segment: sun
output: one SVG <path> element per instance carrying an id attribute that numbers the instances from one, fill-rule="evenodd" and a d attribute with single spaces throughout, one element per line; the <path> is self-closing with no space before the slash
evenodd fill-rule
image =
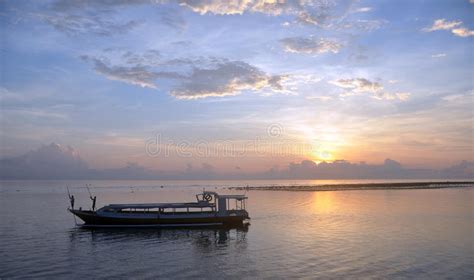
<path id="1" fill-rule="evenodd" d="M 317 153 L 318 158 L 325 161 L 330 161 L 334 160 L 334 158 L 331 152 L 330 152 L 326 150 L 322 150 Z"/>
<path id="2" fill-rule="evenodd" d="M 330 162 L 335 160 L 333 153 L 333 152 L 323 149 L 316 149 L 318 150 L 313 150 L 309 156 L 312 161 L 318 164 L 322 162 Z"/>
<path id="3" fill-rule="evenodd" d="M 322 125 L 313 127 L 309 126 L 305 126 L 299 127 L 305 142 L 309 143 L 310 149 L 307 153 L 306 156 L 310 159 L 316 163 L 327 162 L 331 162 L 335 160 L 341 145 L 345 142 L 343 138 L 338 129 L 332 126 L 326 125 Z"/>

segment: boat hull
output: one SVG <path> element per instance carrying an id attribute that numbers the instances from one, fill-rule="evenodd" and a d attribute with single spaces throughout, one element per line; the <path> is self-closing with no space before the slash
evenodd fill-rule
<path id="1" fill-rule="evenodd" d="M 83 227 L 178 227 L 201 226 L 216 226 L 223 225 L 227 226 L 240 225 L 249 218 L 247 215 L 238 215 L 220 216 L 213 214 L 189 216 L 183 215 L 155 215 L 119 216 L 102 215 L 96 212 L 91 211 L 75 210 L 69 209 L 70 212 L 84 221 Z"/>

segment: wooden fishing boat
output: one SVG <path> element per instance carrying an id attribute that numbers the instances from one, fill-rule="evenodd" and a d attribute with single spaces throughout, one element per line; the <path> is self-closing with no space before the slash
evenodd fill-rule
<path id="1" fill-rule="evenodd" d="M 247 197 L 244 195 L 220 195 L 215 192 L 205 191 L 195 196 L 198 201 L 183 203 L 155 203 L 133 204 L 113 204 L 107 205 L 95 211 L 91 210 L 73 209 L 73 203 L 68 210 L 74 215 L 84 221 L 83 227 L 179 227 L 202 226 L 235 226 L 242 225 L 245 221 L 250 219 L 248 212 L 245 210 Z"/>

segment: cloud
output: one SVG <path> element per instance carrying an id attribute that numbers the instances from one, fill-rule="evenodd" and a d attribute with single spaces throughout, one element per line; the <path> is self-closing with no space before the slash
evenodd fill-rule
<path id="1" fill-rule="evenodd" d="M 373 82 L 364 78 L 353 78 L 349 79 L 341 79 L 329 81 L 329 83 L 348 91 L 341 96 L 349 96 L 353 95 L 366 93 L 370 94 L 373 98 L 381 100 L 398 100 L 403 101 L 407 100 L 411 93 L 404 92 L 392 93 L 385 91 L 383 85 L 378 82 Z"/>
<path id="2" fill-rule="evenodd" d="M 379 92 L 373 95 L 373 97 L 376 99 L 383 100 L 394 100 L 405 101 L 409 98 L 411 94 L 407 92 L 398 92 L 394 93 L 384 92 Z"/>
<path id="3" fill-rule="evenodd" d="M 6 88 L 2 87 L 0 87 L 0 102 L 13 101 L 20 101 L 24 99 L 24 96 L 15 93 L 11 91 Z"/>
<path id="4" fill-rule="evenodd" d="M 82 160 L 78 153 L 70 146 L 64 147 L 54 143 L 49 144 L 51 145 L 44 145 L 37 149 L 18 157 L 5 159 L 0 160 L 0 178 L 21 179 L 28 179 L 32 178 L 37 179 L 62 178 L 70 178 L 76 176 L 76 174 L 83 174 L 88 172 L 88 166 L 86 162 Z"/>
<path id="5" fill-rule="evenodd" d="M 474 36 L 474 31 L 466 28 L 462 26 L 462 21 L 446 21 L 446 19 L 436 19 L 431 27 L 423 28 L 422 31 L 429 32 L 437 31 L 442 30 L 450 30 L 455 36 L 464 37 Z"/>
<path id="6" fill-rule="evenodd" d="M 96 71 L 111 80 L 115 80 L 125 82 L 133 85 L 137 85 L 145 88 L 149 88 L 156 89 L 157 87 L 155 81 L 160 78 L 177 79 L 182 78 L 181 74 L 170 72 L 156 72 L 152 70 L 147 66 L 140 65 L 140 64 L 133 66 L 111 66 L 102 60 L 94 57 L 82 56 L 81 58 L 86 61 L 91 61 L 93 64 Z"/>
<path id="7" fill-rule="evenodd" d="M 330 17 L 328 13 L 323 11 L 319 12 L 315 12 L 301 11 L 303 12 L 299 12 L 296 16 L 298 22 L 303 24 L 310 25 L 322 26 L 327 25 L 327 23 Z"/>
<path id="8" fill-rule="evenodd" d="M 180 5 L 188 8 L 197 13 L 202 14 L 212 13 L 218 15 L 229 15 L 242 14 L 246 12 L 255 12 L 273 15 L 290 14 L 298 14 L 308 9 L 317 9 L 328 5 L 319 1 L 306 1 L 302 0 L 290 1 L 278 1 L 260 0 L 252 1 L 230 0 L 226 1 L 212 0 L 180 0 L 177 1 Z"/>
<path id="9" fill-rule="evenodd" d="M 337 160 L 331 163 L 323 162 L 317 164 L 309 160 L 304 160 L 299 163 L 291 163 L 283 169 L 273 168 L 264 172 L 254 173 L 244 173 L 238 168 L 237 173 L 221 173 L 208 163 L 203 163 L 195 169 L 192 164 L 188 164 L 184 170 L 164 171 L 149 169 L 137 163 L 129 162 L 123 167 L 107 169 L 95 169 L 89 168 L 87 162 L 82 159 L 77 151 L 71 147 L 52 143 L 48 145 L 44 145 L 35 150 L 30 151 L 20 156 L 0 159 L 0 179 L 131 179 L 416 179 L 436 178 L 443 179 L 450 178 L 463 179 L 474 178 L 474 162 L 468 161 L 463 161 L 457 164 L 441 170 L 425 169 L 416 169 L 404 167 L 401 163 L 391 159 L 387 159 L 381 164 L 352 163 L 344 160 Z"/>
<path id="10" fill-rule="evenodd" d="M 163 1 L 141 0 L 120 0 L 116 1 L 102 0 L 93 0 L 75 1 L 60 0 L 53 1 L 45 11 L 33 15 L 56 29 L 69 35 L 92 34 L 103 36 L 111 36 L 126 33 L 144 22 L 143 19 L 124 19 L 122 11 L 128 6 L 134 6 L 146 4 L 162 4 Z M 166 9 L 160 9 L 157 14 L 163 24 L 178 29 L 183 29 L 186 25 L 180 14 L 174 10 Z M 123 16 L 117 19 L 115 15 Z"/>
<path id="11" fill-rule="evenodd" d="M 58 30 L 67 32 L 68 34 L 89 33 L 108 36 L 129 31 L 142 21 L 131 20 L 127 22 L 120 20 L 114 21 L 110 18 L 115 14 L 125 15 L 122 11 L 129 7 L 144 5 L 154 5 L 160 8 L 155 12 L 162 23 L 176 29 L 182 29 L 186 27 L 186 23 L 182 17 L 178 8 L 188 9 L 201 15 L 209 14 L 218 15 L 241 15 L 245 13 L 258 13 L 275 16 L 293 17 L 296 24 L 311 25 L 329 29 L 354 28 L 365 30 L 371 30 L 380 27 L 380 21 L 353 21 L 348 19 L 348 15 L 370 11 L 371 7 L 362 7 L 352 11 L 352 1 L 322 0 L 291 0 L 287 1 L 261 0 L 250 1 L 246 0 L 230 0 L 226 1 L 214 0 L 122 0 L 115 1 L 103 0 L 94 1 L 90 0 L 74 1 L 58 0 L 51 3 L 49 11 L 43 16 L 43 20 L 52 25 Z"/>
<path id="12" fill-rule="evenodd" d="M 474 36 L 474 30 L 470 30 L 466 28 L 462 27 L 463 28 L 456 28 L 451 30 L 451 32 L 457 36 L 461 37 L 465 37 Z"/>
<path id="13" fill-rule="evenodd" d="M 149 49 L 144 55 L 130 52 L 119 53 L 118 60 L 122 61 L 114 65 L 107 58 L 84 55 L 80 57 L 85 61 L 92 63 L 95 71 L 111 80 L 119 81 L 146 88 L 157 89 L 158 87 L 156 82 L 158 79 L 173 80 L 174 82 L 169 91 L 171 95 L 179 99 L 194 99 L 210 97 L 218 97 L 238 95 L 244 90 L 259 91 L 265 89 L 275 92 L 284 92 L 285 88 L 283 83 L 288 77 L 284 75 L 270 75 L 256 67 L 242 61 L 231 61 L 224 59 L 212 58 L 160 60 L 160 53 Z M 110 49 L 109 54 L 114 53 Z"/>
<path id="14" fill-rule="evenodd" d="M 336 6 L 336 1 L 332 0 L 327 1 L 313 0 L 277 1 L 267 0 L 257 0 L 253 1 L 243 0 L 230 0 L 226 1 L 214 0 L 160 0 L 156 1 L 150 0 L 122 0 L 116 1 L 102 0 L 92 1 L 94 0 L 76 1 L 72 1 L 60 0 L 53 3 L 53 8 L 58 11 L 67 12 L 90 9 L 110 11 L 115 8 L 121 8 L 128 5 L 134 5 L 151 4 L 160 5 L 168 3 L 175 3 L 182 7 L 184 7 L 202 15 L 206 14 L 225 15 L 241 15 L 247 12 L 256 13 L 262 13 L 275 16 L 282 15 L 295 15 L 303 21 L 303 18 L 312 18 L 312 21 L 319 21 L 317 17 L 329 17 L 329 11 Z M 345 4 L 348 8 L 351 4 Z"/>
<path id="15" fill-rule="evenodd" d="M 175 29 L 182 30 L 186 28 L 187 27 L 187 23 L 179 11 L 166 9 L 160 9 L 158 12 L 160 19 L 161 23 L 162 23 L 170 27 Z"/>
<path id="16" fill-rule="evenodd" d="M 302 53 L 316 55 L 325 53 L 330 52 L 334 53 L 338 53 L 342 46 L 341 44 L 335 41 L 321 38 L 321 39 L 312 38 L 294 37 L 289 38 L 285 38 L 280 40 L 286 52 L 297 53 Z"/>
<path id="17" fill-rule="evenodd" d="M 86 161 L 81 158 L 78 151 L 69 146 L 64 146 L 54 143 L 42 146 L 19 156 L 0 159 L 0 179 L 86 179 L 90 180 L 95 179 L 200 179 L 198 178 L 206 179 L 213 178 L 216 173 L 213 166 L 207 163 L 202 163 L 201 168 L 194 168 L 190 163 L 185 170 L 180 170 L 164 172 L 159 170 L 155 170 L 149 169 L 134 162 L 127 162 L 124 167 L 104 169 L 94 169 L 89 167 Z"/>
<path id="18" fill-rule="evenodd" d="M 61 0 L 57 0 L 52 3 L 53 10 L 64 12 L 73 10 L 84 9 L 109 10 L 113 8 L 126 6 L 129 5 L 136 5 L 152 3 L 152 0 L 83 0 L 79 1 Z"/>
<path id="19" fill-rule="evenodd" d="M 408 177 L 415 174 L 406 174 L 411 172 L 408 170 L 404 169 L 400 163 L 391 159 L 386 159 L 382 165 L 370 165 L 363 163 L 356 164 L 343 160 L 337 160 L 331 163 L 323 162 L 318 164 L 308 160 L 301 161 L 300 163 L 290 163 L 286 171 L 288 178 L 337 178 L 335 177 L 343 178 L 399 178 Z"/>
<path id="20" fill-rule="evenodd" d="M 433 58 L 439 58 L 446 57 L 446 54 L 444 53 L 437 53 L 439 54 L 434 54 L 430 56 Z"/>
<path id="21" fill-rule="evenodd" d="M 279 170 L 274 168 L 269 170 L 265 173 L 265 178 L 284 179 L 367 179 L 396 179 L 435 178 L 474 178 L 474 162 L 464 161 L 457 165 L 442 170 L 422 169 L 417 169 L 407 168 L 395 160 L 387 159 L 381 164 L 352 163 L 344 160 L 337 160 L 330 163 L 326 162 L 322 162 L 318 164 L 309 160 L 304 160 L 299 163 L 290 163 L 287 168 Z"/>
<path id="22" fill-rule="evenodd" d="M 372 8 L 370 7 L 361 7 L 354 10 L 355 13 L 361 13 L 368 12 L 372 11 Z"/>
<path id="23" fill-rule="evenodd" d="M 225 15 L 241 15 L 245 13 L 261 13 L 274 16 L 294 16 L 295 22 L 306 25 L 311 25 L 328 28 L 338 28 L 340 22 L 342 22 L 351 12 L 352 1 L 342 1 L 328 0 L 324 1 L 316 0 L 302 0 L 284 1 L 262 0 L 251 1 L 231 0 L 227 1 L 213 0 L 179 0 L 178 4 L 202 15 L 206 14 Z M 362 7 L 357 12 L 366 12 L 372 9 L 369 7 Z M 359 28 L 361 25 L 350 25 L 353 27 Z"/>
<path id="24" fill-rule="evenodd" d="M 199 168 L 195 168 L 192 163 L 188 163 L 185 168 L 184 172 L 177 172 L 176 176 L 182 178 L 205 179 L 211 179 L 217 176 L 214 166 L 208 163 L 202 163 L 200 167 Z"/>
<path id="25" fill-rule="evenodd" d="M 432 26 L 428 28 L 424 28 L 423 30 L 427 32 L 430 32 L 440 30 L 450 30 L 462 24 L 462 21 L 446 21 L 446 19 L 439 19 L 435 20 Z"/>
<path id="26" fill-rule="evenodd" d="M 91 33 L 103 36 L 110 36 L 118 34 L 122 34 L 127 32 L 141 23 L 141 22 L 133 20 L 123 23 L 117 22 L 97 16 L 87 16 L 63 14 L 39 14 L 38 17 L 58 30 L 68 34 L 69 35 L 75 35 L 87 33 Z"/>
<path id="27" fill-rule="evenodd" d="M 172 95 L 180 99 L 192 99 L 203 98 L 213 96 L 230 96 L 239 94 L 244 90 L 257 91 L 267 87 L 273 91 L 283 91 L 282 81 L 285 79 L 285 76 L 278 75 L 274 76 L 267 74 L 255 67 L 244 62 L 238 61 L 229 61 L 217 64 L 215 68 L 207 69 L 195 68 L 190 76 L 185 79 L 183 83 L 171 92 Z"/>
<path id="28" fill-rule="evenodd" d="M 30 151 L 22 155 L 16 157 L 0 159 L 0 178 L 3 179 L 114 179 L 144 179 L 159 178 L 162 174 L 158 171 L 150 170 L 135 163 L 127 163 L 126 167 L 110 169 L 91 169 L 75 149 L 69 146 L 63 146 L 52 142 L 50 145 L 44 145 L 35 150 Z"/>
<path id="29" fill-rule="evenodd" d="M 460 163 L 447 168 L 443 169 L 443 174 L 448 174 L 448 179 L 449 177 L 460 178 L 470 178 L 474 177 L 474 162 L 466 161 L 465 161 L 460 162 Z"/>
<path id="30" fill-rule="evenodd" d="M 330 96 L 306 96 L 305 99 L 310 100 L 318 100 L 324 102 L 332 99 L 332 97 Z"/>
<path id="31" fill-rule="evenodd" d="M 160 51 L 151 49 L 146 51 L 143 54 L 139 54 L 128 51 L 122 54 L 122 57 L 128 65 L 129 64 L 144 65 L 153 66 L 158 65 L 162 63 Z"/>
<path id="32" fill-rule="evenodd" d="M 379 91 L 383 89 L 382 85 L 376 82 L 372 82 L 364 78 L 355 78 L 353 79 L 341 79 L 333 81 L 330 82 L 330 83 L 342 88 L 352 90 L 356 92 L 375 92 Z"/>
<path id="33" fill-rule="evenodd" d="M 366 31 L 368 32 L 376 30 L 381 28 L 383 25 L 388 23 L 388 21 L 384 20 L 363 20 L 359 19 L 354 21 L 342 22 L 338 27 L 337 25 L 337 29 L 356 29 Z"/>
<path id="34" fill-rule="evenodd" d="M 117 179 L 148 179 L 159 178 L 162 176 L 162 172 L 157 171 L 146 168 L 137 163 L 133 162 L 127 162 L 125 166 L 120 168 L 102 169 L 95 169 L 89 170 L 89 178 L 106 179 L 112 178 Z"/>

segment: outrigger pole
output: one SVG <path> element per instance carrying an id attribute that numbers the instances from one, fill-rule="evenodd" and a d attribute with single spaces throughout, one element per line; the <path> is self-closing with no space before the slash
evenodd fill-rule
<path id="1" fill-rule="evenodd" d="M 66 185 L 67 190 L 68 198 L 71 199 L 71 195 L 69 189 L 68 185 L 67 187 Z M 72 208 L 73 208 L 72 204 L 71 207 Z"/>
<path id="2" fill-rule="evenodd" d="M 96 196 L 92 196 L 92 195 L 90 191 L 89 186 L 92 184 L 86 184 L 86 187 L 90 196 L 90 198 L 92 201 L 92 211 L 95 211 L 96 200 Z"/>
<path id="3" fill-rule="evenodd" d="M 74 196 L 70 194 L 69 187 L 70 186 L 65 187 L 67 188 L 67 193 L 70 200 L 71 205 L 71 209 L 74 209 Z M 73 215 L 75 225 L 78 226 L 79 224 L 77 222 L 75 215 Z"/>
<path id="4" fill-rule="evenodd" d="M 86 184 L 86 187 L 90 196 L 91 198 L 92 196 L 92 195 L 90 191 L 89 186 L 91 184 Z"/>

